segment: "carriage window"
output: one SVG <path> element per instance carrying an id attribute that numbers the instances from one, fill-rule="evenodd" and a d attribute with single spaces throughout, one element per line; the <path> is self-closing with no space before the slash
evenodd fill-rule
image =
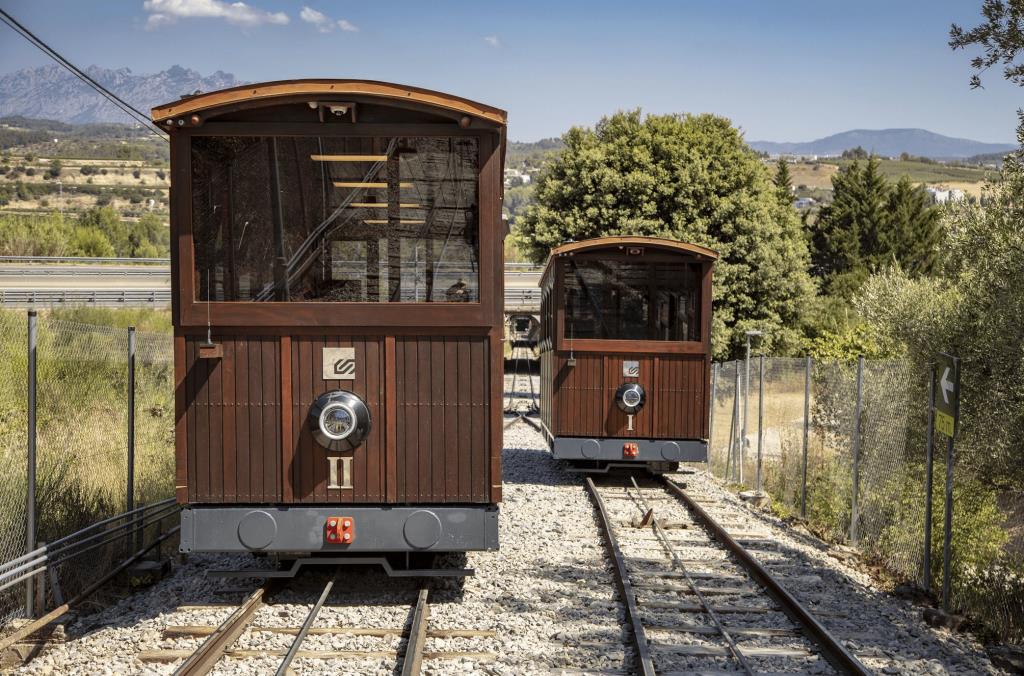
<path id="1" fill-rule="evenodd" d="M 478 143 L 474 137 L 195 137 L 192 141 L 192 227 L 195 252 L 195 299 L 221 301 L 390 302 L 479 302 Z"/>
<path id="2" fill-rule="evenodd" d="M 603 260 L 567 260 L 563 264 L 563 284 L 565 292 L 565 339 L 604 339 L 682 341 L 700 341 L 700 304 L 701 265 L 693 263 L 631 262 L 610 259 Z"/>

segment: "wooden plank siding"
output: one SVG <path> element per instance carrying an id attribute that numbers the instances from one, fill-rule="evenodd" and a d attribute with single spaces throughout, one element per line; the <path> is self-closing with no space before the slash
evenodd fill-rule
<path id="1" fill-rule="evenodd" d="M 698 439 L 706 437 L 706 360 L 703 355 L 695 355 L 575 354 L 575 367 L 567 366 L 567 355 L 549 350 L 541 353 L 541 418 L 553 435 L 560 436 L 663 438 L 668 439 Z M 634 432 L 627 431 L 627 416 L 615 405 L 614 394 L 619 385 L 628 382 L 639 382 L 648 393 L 647 404 L 634 418 Z M 622 360 L 640 361 L 640 377 L 622 377 Z"/>
<path id="2" fill-rule="evenodd" d="M 277 338 L 242 336 L 220 339 L 225 351 L 223 359 L 199 359 L 198 346 L 203 339 L 195 337 L 184 338 L 182 412 L 177 424 L 185 433 L 176 435 L 178 457 L 187 460 L 178 470 L 185 473 L 189 502 L 272 502 L 281 500 L 279 473 L 281 451 L 280 434 L 281 425 L 280 364 Z"/>
<path id="3" fill-rule="evenodd" d="M 399 336 L 302 334 L 284 337 L 268 335 L 217 337 L 224 349 L 221 359 L 200 359 L 198 353 L 201 336 L 179 336 L 183 372 L 179 389 L 181 411 L 176 432 L 180 485 L 188 487 L 187 500 L 192 503 L 492 503 L 490 437 L 497 422 L 493 420 L 490 336 L 406 335 Z M 366 402 L 372 417 L 370 436 L 354 451 L 339 454 L 352 456 L 352 489 L 328 489 L 328 452 L 313 440 L 307 413 L 318 395 L 336 389 L 352 391 Z M 323 380 L 322 357 L 324 347 L 353 347 L 357 366 L 355 380 Z"/>

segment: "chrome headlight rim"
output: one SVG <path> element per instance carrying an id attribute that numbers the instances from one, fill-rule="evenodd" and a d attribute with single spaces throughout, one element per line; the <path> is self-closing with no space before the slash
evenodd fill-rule
<path id="1" fill-rule="evenodd" d="M 357 415 L 352 406 L 342 401 L 333 401 L 325 405 L 318 418 L 318 425 L 324 436 L 333 441 L 341 441 L 349 437 L 356 429 L 358 425 Z M 343 410 L 349 417 L 349 421 L 347 429 L 341 434 L 335 434 L 331 432 L 327 424 L 327 416 L 335 410 Z"/>
<path id="2" fill-rule="evenodd" d="M 646 392 L 642 385 L 638 383 L 627 382 L 620 385 L 615 392 L 615 402 L 619 409 L 625 413 L 631 415 L 636 413 L 643 408 L 646 401 Z"/>

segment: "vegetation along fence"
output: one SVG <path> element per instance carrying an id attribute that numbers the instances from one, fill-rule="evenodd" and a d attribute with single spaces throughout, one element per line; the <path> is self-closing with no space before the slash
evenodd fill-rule
<path id="1" fill-rule="evenodd" d="M 824 362 L 807 359 L 753 357 L 749 362 L 749 387 L 745 360 L 714 365 L 710 471 L 740 488 L 757 489 L 759 479 L 776 512 L 785 517 L 803 518 L 808 528 L 824 540 L 851 546 L 891 575 L 894 582 L 912 582 L 938 594 L 942 589 L 946 468 L 945 444 L 938 435 L 934 444 L 929 571 L 924 571 L 929 391 L 932 373 L 900 360 L 870 360 L 850 363 Z M 1024 543 L 1011 526 L 1012 513 L 1003 496 L 967 466 L 954 460 L 952 476 L 951 582 L 950 609 L 976 618 L 983 629 L 1006 640 L 1024 639 L 1024 569 L 1019 554 Z"/>
<path id="2" fill-rule="evenodd" d="M 21 312 L 1 312 L 0 319 L 0 440 L 3 468 L 0 487 L 0 624 L 19 616 L 34 615 L 75 598 L 100 577 L 153 540 L 176 510 L 173 500 L 173 391 L 172 339 L 169 335 L 82 324 Z"/>

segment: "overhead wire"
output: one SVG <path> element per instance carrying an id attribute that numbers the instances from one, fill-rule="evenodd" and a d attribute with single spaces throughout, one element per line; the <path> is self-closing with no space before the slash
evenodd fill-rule
<path id="1" fill-rule="evenodd" d="M 0 19 L 12 29 L 83 82 L 89 86 L 137 122 L 141 122 L 150 133 L 159 138 L 166 141 L 169 137 L 157 127 L 147 114 L 139 110 L 110 91 L 72 63 L 4 10 L 0 8 Z"/>

